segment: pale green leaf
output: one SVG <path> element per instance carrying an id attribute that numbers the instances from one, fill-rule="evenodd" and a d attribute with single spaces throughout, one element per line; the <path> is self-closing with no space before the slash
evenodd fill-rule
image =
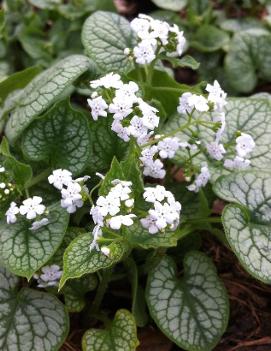
<path id="1" fill-rule="evenodd" d="M 187 4 L 187 0 L 152 0 L 153 3 L 159 7 L 163 9 L 175 11 L 179 11 L 183 9 L 186 5 Z"/>
<path id="2" fill-rule="evenodd" d="M 169 257 L 165 256 L 155 268 L 149 274 L 146 291 L 147 302 L 152 317 L 163 333 L 180 347 L 190 351 L 201 351 L 212 350 L 219 340 L 227 327 L 229 311 L 229 304 L 227 294 L 223 285 L 217 275 L 215 267 L 209 258 L 200 252 L 192 251 L 185 256 L 184 261 L 184 274 L 182 278 L 177 278 L 177 272 L 175 262 Z"/>
<path id="3" fill-rule="evenodd" d="M 128 57 L 124 53 L 124 49 L 133 47 L 133 35 L 128 21 L 119 15 L 114 13 L 102 11 L 98 11 L 88 17 L 83 26 L 82 33 L 82 42 L 87 55 L 96 63 L 102 74 L 113 71 L 119 72 L 126 72 L 132 69 L 132 64 Z"/>
<path id="4" fill-rule="evenodd" d="M 89 59 L 82 55 L 72 55 L 58 62 L 34 78 L 25 88 L 20 96 L 17 107 L 12 111 L 11 116 L 7 123 L 5 130 L 6 135 L 10 142 L 14 142 L 31 122 L 34 118 L 38 116 L 53 104 L 62 93 L 68 88 L 70 88 L 71 84 L 83 73 L 89 68 Z"/>
<path id="5" fill-rule="evenodd" d="M 1 221 L 0 230 L 0 257 L 4 264 L 12 272 L 17 275 L 30 279 L 34 273 L 48 261 L 56 251 L 61 244 L 67 228 L 69 217 L 66 211 L 57 204 L 54 204 L 48 207 L 49 214 L 45 216 L 49 219 L 49 224 L 35 231 L 30 231 L 31 224 L 29 221 L 23 218 L 19 218 L 15 224 L 7 224 Z"/>
<path id="6" fill-rule="evenodd" d="M 201 25 L 193 37 L 193 39 L 191 42 L 191 46 L 195 48 L 200 51 L 207 52 L 211 52 L 216 51 L 224 47 L 229 41 L 229 35 L 225 32 L 214 26 L 205 24 L 206 25 Z"/>
<path id="7" fill-rule="evenodd" d="M 271 283 L 271 186 L 271 173 L 260 171 L 261 172 L 246 171 L 225 176 L 218 179 L 213 188 L 217 195 L 229 202 L 233 202 L 235 204 L 228 205 L 224 210 L 222 219 L 228 242 L 239 259 L 244 268 L 251 274 L 258 279 L 269 284 Z"/>
<path id="8" fill-rule="evenodd" d="M 105 176 L 101 185 L 99 189 L 99 195 L 103 195 L 103 196 L 107 195 L 113 186 L 112 183 L 113 180 L 117 179 L 121 180 L 125 180 L 125 177 L 121 166 L 118 160 L 114 157 L 112 161 L 111 166 L 109 170 Z"/>
<path id="9" fill-rule="evenodd" d="M 116 241 L 109 245 L 110 250 L 110 254 L 108 257 L 99 251 L 94 250 L 90 251 L 90 245 L 93 239 L 92 235 L 90 233 L 86 233 L 79 236 L 75 239 L 72 242 L 68 247 L 65 252 L 63 260 L 64 264 L 63 266 L 64 270 L 60 283 L 59 288 L 60 289 L 64 286 L 65 282 L 69 279 L 78 278 L 84 275 L 89 273 L 93 273 L 101 269 L 104 269 L 110 267 L 119 261 L 120 261 L 123 256 L 127 250 L 127 245 L 123 242 Z"/>
<path id="10" fill-rule="evenodd" d="M 113 321 L 111 325 L 108 329 L 103 330 L 95 329 L 91 329 L 86 332 L 83 337 L 82 342 L 82 347 L 83 351 L 119 351 L 123 350 L 128 351 L 135 351 L 139 343 L 137 339 L 137 330 L 135 321 L 133 315 L 128 311 L 123 309 L 119 309 L 116 313 Z"/>
<path id="11" fill-rule="evenodd" d="M 53 106 L 42 118 L 33 122 L 25 132 L 22 142 L 22 150 L 27 159 L 34 161 L 44 161 L 54 168 L 61 168 L 70 170 L 74 174 L 80 174 L 87 166 L 90 154 L 90 147 L 91 143 L 89 127 L 87 118 L 81 113 L 71 107 L 69 101 L 62 101 Z"/>
<path id="12" fill-rule="evenodd" d="M 68 314 L 62 303 L 54 296 L 50 294 L 26 288 L 17 291 L 18 279 L 3 268 L 0 268 L 0 347 L 1 351 L 58 351 L 67 336 L 69 328 L 69 319 Z"/>

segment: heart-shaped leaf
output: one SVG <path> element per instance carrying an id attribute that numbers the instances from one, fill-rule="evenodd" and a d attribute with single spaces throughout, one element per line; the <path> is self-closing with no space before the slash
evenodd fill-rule
<path id="1" fill-rule="evenodd" d="M 179 11 L 183 9 L 186 5 L 187 4 L 187 0 L 152 0 L 153 3 L 159 7 L 163 9 L 175 11 Z"/>
<path id="2" fill-rule="evenodd" d="M 5 130 L 6 135 L 10 142 L 14 142 L 31 122 L 34 118 L 38 116 L 54 103 L 60 95 L 64 93 L 78 77 L 88 69 L 90 64 L 88 58 L 82 55 L 72 55 L 58 62 L 37 76 L 26 86 L 21 95 L 16 108 L 11 114 L 11 116 L 7 123 Z"/>
<path id="3" fill-rule="evenodd" d="M 83 351 L 118 351 L 122 350 L 129 351 L 135 351 L 139 343 L 137 339 L 137 330 L 135 321 L 133 315 L 128 311 L 124 309 L 119 309 L 116 313 L 113 321 L 109 328 L 104 330 L 95 329 L 91 329 L 86 332 L 83 337 L 82 342 L 82 347 Z"/>
<path id="4" fill-rule="evenodd" d="M 23 218 L 19 218 L 15 224 L 7 224 L 2 222 L 0 226 L 0 256 L 1 260 L 8 269 L 15 274 L 30 279 L 34 273 L 46 263 L 52 256 L 60 245 L 62 241 L 66 231 L 69 219 L 68 213 L 57 204 L 54 204 L 48 207 L 49 214 L 47 216 L 49 221 L 48 225 L 42 227 L 35 231 L 30 231 L 31 224 Z"/>
<path id="5" fill-rule="evenodd" d="M 271 187 L 271 173 L 267 172 L 254 172 L 253 171 L 236 173 L 222 177 L 217 180 L 213 188 L 217 195 L 227 201 L 235 203 L 226 207 L 223 212 L 223 223 L 228 241 L 234 251 L 245 269 L 256 278 L 267 283 L 271 284 Z"/>
<path id="6" fill-rule="evenodd" d="M 68 279 L 78 278 L 84 275 L 89 273 L 93 273 L 101 269 L 104 269 L 109 267 L 121 260 L 121 259 L 127 250 L 127 246 L 124 242 L 116 241 L 109 245 L 110 251 L 110 255 L 107 257 L 102 253 L 95 250 L 90 251 L 89 247 L 93 239 L 90 233 L 86 233 L 79 236 L 75 239 L 71 243 L 66 250 L 63 259 L 63 267 L 64 271 L 60 281 L 59 290 L 63 287 L 65 283 Z"/>
<path id="7" fill-rule="evenodd" d="M 190 45 L 200 51 L 207 52 L 211 52 L 216 51 L 222 48 L 229 42 L 229 35 L 224 31 L 216 27 L 211 25 L 205 24 L 206 25 L 201 25 L 193 37 L 193 39 Z"/>
<path id="8" fill-rule="evenodd" d="M 3 351 L 17 350 L 15 351 L 58 351 L 68 334 L 69 326 L 69 317 L 62 303 L 54 296 L 50 294 L 26 288 L 22 288 L 19 292 L 17 289 L 18 279 L 3 268 L 0 268 L 0 349 Z"/>
<path id="9" fill-rule="evenodd" d="M 177 278 L 176 266 L 173 260 L 169 257 L 164 257 L 156 267 L 149 273 L 146 291 L 146 296 L 148 305 L 152 317 L 163 333 L 179 346 L 190 351 L 202 351 L 211 350 L 217 344 L 225 330 L 228 322 L 229 306 L 227 294 L 223 285 L 217 275 L 215 267 L 208 257 L 202 253 L 194 251 L 187 254 L 184 259 L 184 275 L 181 279 Z"/>
<path id="10" fill-rule="evenodd" d="M 128 57 L 124 53 L 124 49 L 133 47 L 133 35 L 128 21 L 124 18 L 114 13 L 102 11 L 98 11 L 88 17 L 83 26 L 82 33 L 82 42 L 87 55 L 95 62 L 102 73 L 114 71 L 121 72 L 126 72 L 132 69 L 132 64 Z"/>
<path id="11" fill-rule="evenodd" d="M 90 147 L 91 143 L 89 127 L 87 118 L 81 113 L 73 109 L 68 101 L 62 101 L 53 106 L 42 118 L 33 122 L 25 132 L 22 143 L 22 148 L 26 157 L 32 161 L 44 161 L 48 163 L 54 168 L 62 168 L 70 170 L 73 174 L 77 174 L 81 173 L 88 163 L 90 152 Z"/>
<path id="12" fill-rule="evenodd" d="M 78 312 L 82 311 L 86 304 L 85 294 L 90 291 L 91 291 L 95 289 L 97 285 L 97 279 L 95 275 L 91 274 L 89 274 L 77 280 L 74 280 L 67 283 L 63 289 L 62 291 L 63 295 L 64 293 L 65 305 L 69 312 Z"/>
<path id="13" fill-rule="evenodd" d="M 270 59 L 271 55 L 271 35 L 267 35 L 264 33 L 260 32 L 259 35 L 255 35 L 255 31 L 253 32 L 241 32 L 236 34 L 231 42 L 229 51 L 225 60 L 225 69 L 229 82 L 233 89 L 238 92 L 247 93 L 253 90 L 258 82 L 258 77 L 267 81 L 271 81 Z"/>

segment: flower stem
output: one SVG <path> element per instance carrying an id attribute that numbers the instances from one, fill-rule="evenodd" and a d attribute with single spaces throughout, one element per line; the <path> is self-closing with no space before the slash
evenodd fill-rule
<path id="1" fill-rule="evenodd" d="M 40 173 L 36 176 L 31 179 L 26 185 L 27 190 L 28 189 L 32 187 L 43 180 L 47 178 L 51 172 L 51 169 L 49 168 L 47 169 L 46 169 Z"/>
<path id="2" fill-rule="evenodd" d="M 93 302 L 91 309 L 91 314 L 94 315 L 98 312 L 108 286 L 113 270 L 110 268 L 103 271 L 101 280 L 97 290 L 96 295 Z"/>

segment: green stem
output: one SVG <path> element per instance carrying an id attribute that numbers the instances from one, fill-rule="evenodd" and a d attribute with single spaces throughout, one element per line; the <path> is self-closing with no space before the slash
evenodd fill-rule
<path id="1" fill-rule="evenodd" d="M 92 195 L 95 190 L 101 185 L 103 180 L 100 180 L 91 190 L 88 195 L 88 198 L 91 205 L 95 204 L 94 203 L 92 199 Z"/>
<path id="2" fill-rule="evenodd" d="M 111 268 L 104 270 L 102 274 L 102 278 L 98 287 L 91 309 L 91 314 L 94 315 L 98 312 L 106 291 L 113 271 L 112 268 Z"/>
<path id="3" fill-rule="evenodd" d="M 50 175 L 51 171 L 51 169 L 47 168 L 49 169 L 46 169 L 36 176 L 31 179 L 26 185 L 27 190 L 28 189 L 32 187 L 38 183 L 45 179 Z"/>

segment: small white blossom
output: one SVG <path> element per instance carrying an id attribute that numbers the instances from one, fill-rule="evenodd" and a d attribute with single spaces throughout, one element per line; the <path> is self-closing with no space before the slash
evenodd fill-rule
<path id="1" fill-rule="evenodd" d="M 42 203 L 42 198 L 38 196 L 34 196 L 33 198 L 29 198 L 23 201 L 23 203 L 20 207 L 19 210 L 21 215 L 25 215 L 27 219 L 33 219 L 40 215 L 44 213 L 46 208 Z"/>
<path id="2" fill-rule="evenodd" d="M 200 188 L 205 186 L 208 182 L 211 176 L 207 166 L 202 166 L 201 169 L 200 174 L 197 175 L 195 180 L 194 183 L 193 183 L 186 188 L 190 191 L 198 192 L 200 189 Z"/>
<path id="3" fill-rule="evenodd" d="M 91 109 L 91 114 L 93 118 L 95 121 L 97 120 L 99 116 L 104 117 L 108 116 L 107 115 L 107 110 L 108 106 L 105 100 L 100 96 L 90 99 L 87 99 L 88 104 Z"/>
<path id="4" fill-rule="evenodd" d="M 145 176 L 149 176 L 155 178 L 162 179 L 165 177 L 166 173 L 166 172 L 163 167 L 163 163 L 158 159 L 154 160 L 156 161 L 150 161 L 146 164 L 144 168 L 143 173 Z"/>
<path id="5" fill-rule="evenodd" d="M 129 131 L 128 127 L 123 127 L 122 122 L 118 120 L 114 120 L 111 127 L 112 131 L 114 131 L 118 136 L 119 137 L 126 142 L 130 140 Z"/>
<path id="6" fill-rule="evenodd" d="M 145 40 L 141 42 L 135 47 L 134 47 L 133 51 L 136 61 L 136 63 L 141 64 L 148 64 L 152 62 L 155 58 L 155 49 L 154 44 L 149 41 Z"/>
<path id="7" fill-rule="evenodd" d="M 137 216 L 133 214 L 129 214 L 127 215 L 120 215 L 112 217 L 108 220 L 108 223 L 111 229 L 118 230 L 120 229 L 122 225 L 127 226 L 131 226 L 133 223 L 133 218 L 134 218 Z"/>
<path id="8" fill-rule="evenodd" d="M 130 125 L 128 128 L 129 134 L 136 138 L 137 138 L 143 135 L 147 135 L 148 131 L 148 129 L 144 126 L 143 119 L 137 116 L 135 116 L 131 119 L 130 124 Z"/>
<path id="9" fill-rule="evenodd" d="M 112 88 L 119 89 L 123 84 L 121 80 L 121 78 L 119 74 L 115 74 L 112 72 L 99 79 L 95 80 L 94 80 L 90 82 L 91 87 L 94 88 L 103 87 L 107 89 Z"/>
<path id="10" fill-rule="evenodd" d="M 139 38 L 144 39 L 150 36 L 149 35 L 150 24 L 149 20 L 142 18 L 136 18 L 132 20 L 130 24 L 132 30 L 136 33 Z"/>
<path id="11" fill-rule="evenodd" d="M 101 227 L 100 225 L 96 225 L 93 230 L 92 232 L 93 238 L 93 239 L 90 245 L 89 249 L 91 252 L 94 248 L 96 251 L 100 251 L 99 247 L 97 242 L 100 237 L 102 236 L 102 232 Z"/>
<path id="12" fill-rule="evenodd" d="M 67 188 L 63 188 L 61 191 L 62 198 L 61 201 L 61 207 L 66 208 L 66 209 L 68 213 L 73 213 L 76 211 L 77 207 L 79 208 L 83 206 L 83 202 L 81 192 L 82 189 L 79 183 L 75 182 L 72 182 L 68 184 Z"/>
<path id="13" fill-rule="evenodd" d="M 162 45 L 167 45 L 168 43 L 168 39 L 169 31 L 170 27 L 168 23 L 163 21 L 158 20 L 154 20 L 150 22 L 151 32 L 150 34 L 152 38 L 160 39 Z"/>
<path id="14" fill-rule="evenodd" d="M 176 38 L 176 47 L 175 51 L 167 52 L 167 55 L 172 57 L 181 56 L 183 53 L 185 47 L 186 41 L 186 40 L 183 34 L 183 31 L 180 31 L 178 26 L 175 23 L 174 25 L 170 27 L 170 32 L 174 33 Z"/>
<path id="15" fill-rule="evenodd" d="M 187 100 L 190 107 L 195 109 L 200 112 L 206 112 L 209 110 L 208 101 L 204 96 L 200 95 L 192 94 L 193 95 L 189 96 Z"/>
<path id="16" fill-rule="evenodd" d="M 222 111 L 225 105 L 227 104 L 226 99 L 227 95 L 221 88 L 217 80 L 215 80 L 213 85 L 207 84 L 206 91 L 209 92 L 208 99 L 208 101 L 212 102 L 214 105 L 214 109 L 218 111 Z"/>
<path id="17" fill-rule="evenodd" d="M 224 156 L 223 156 L 226 152 L 226 151 L 223 145 L 216 142 L 212 142 L 208 144 L 207 145 L 206 147 L 209 154 L 213 159 L 218 160 L 222 160 Z"/>
<path id="18" fill-rule="evenodd" d="M 191 113 L 193 109 L 193 106 L 190 106 L 188 100 L 192 95 L 192 93 L 188 92 L 184 93 L 183 93 L 181 97 L 179 99 L 179 104 L 177 108 L 177 111 L 181 114 Z"/>
<path id="19" fill-rule="evenodd" d="M 34 277 L 38 282 L 38 287 L 43 288 L 57 286 L 61 277 L 63 272 L 61 271 L 59 266 L 54 264 L 53 265 L 47 266 L 42 267 L 40 275 L 36 274 L 35 273 Z"/>
<path id="20" fill-rule="evenodd" d="M 39 229 L 44 226 L 46 226 L 49 222 L 50 221 L 46 218 L 44 218 L 38 221 L 33 222 L 31 227 L 29 228 L 31 231 L 35 231 Z"/>
<path id="21" fill-rule="evenodd" d="M 157 149 L 158 147 L 160 157 L 164 159 L 167 158 L 172 158 L 174 157 L 176 152 L 179 148 L 179 139 L 176 137 L 168 137 L 162 140 L 157 144 Z"/>
<path id="22" fill-rule="evenodd" d="M 99 211 L 103 217 L 108 216 L 106 215 L 115 216 L 120 210 L 120 199 L 114 194 L 110 193 L 106 196 L 101 196 L 97 199 L 96 204 L 99 208 Z"/>
<path id="23" fill-rule="evenodd" d="M 0 173 L 6 172 L 5 171 L 5 167 L 4 167 L 0 165 Z"/>
<path id="24" fill-rule="evenodd" d="M 110 253 L 111 252 L 109 247 L 102 246 L 101 248 L 101 252 L 106 256 L 109 257 Z"/>
<path id="25" fill-rule="evenodd" d="M 117 97 L 115 98 L 126 99 L 124 100 L 128 99 L 132 104 L 137 102 L 138 99 L 136 95 L 139 89 L 138 85 L 135 82 L 131 81 L 129 83 L 125 84 L 123 84 L 121 88 L 116 90 L 115 96 Z"/>
<path id="26" fill-rule="evenodd" d="M 247 159 L 241 158 L 243 157 L 236 156 L 233 160 L 229 159 L 226 159 L 224 162 L 224 167 L 230 169 L 245 169 L 249 167 L 250 163 L 251 162 Z"/>
<path id="27" fill-rule="evenodd" d="M 236 142 L 236 150 L 239 157 L 244 157 L 248 154 L 254 149 L 255 145 L 255 143 L 253 139 L 250 135 L 243 133 L 241 133 L 241 136 L 237 137 Z"/>
<path id="28" fill-rule="evenodd" d="M 153 203 L 157 201 L 161 202 L 162 201 L 167 197 L 168 193 L 164 186 L 158 185 L 155 187 L 145 187 L 143 196 L 146 201 L 149 202 Z"/>
<path id="29" fill-rule="evenodd" d="M 0 189 L 5 189 L 6 185 L 5 183 L 1 182 L 0 185 Z"/>
<path id="30" fill-rule="evenodd" d="M 70 171 L 63 169 L 56 169 L 58 170 L 54 170 L 53 172 L 48 178 L 49 183 L 59 190 L 62 190 L 63 186 L 68 186 L 68 184 L 72 182 L 72 174 Z"/>
<path id="31" fill-rule="evenodd" d="M 121 96 L 118 96 L 114 98 L 112 103 L 109 106 L 109 112 L 113 114 L 114 119 L 121 120 L 128 116 L 133 110 L 132 108 L 133 104 L 133 102 L 129 99 L 125 98 Z"/>
<path id="32" fill-rule="evenodd" d="M 19 208 L 18 208 L 16 203 L 15 202 L 11 202 L 9 209 L 5 213 L 7 221 L 8 224 L 12 224 L 16 223 L 17 219 L 16 215 L 19 214 Z"/>
<path id="33" fill-rule="evenodd" d="M 150 162 L 151 163 L 153 162 L 153 158 L 154 156 L 158 151 L 158 149 L 156 145 L 152 145 L 154 146 L 147 147 L 142 150 L 140 158 L 141 162 L 146 165 L 147 164 Z"/>

